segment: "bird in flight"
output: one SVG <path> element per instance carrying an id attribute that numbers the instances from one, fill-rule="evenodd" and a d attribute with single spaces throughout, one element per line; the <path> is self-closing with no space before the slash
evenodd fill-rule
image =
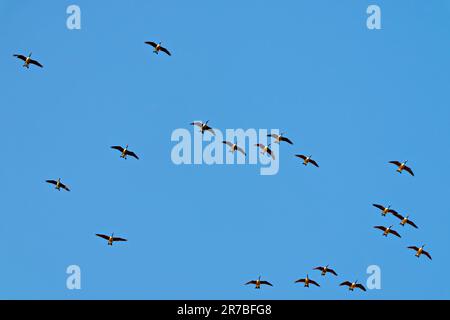
<path id="1" fill-rule="evenodd" d="M 192 125 L 199 127 L 200 129 L 201 134 L 204 134 L 205 131 L 209 131 L 211 133 L 215 136 L 216 135 L 214 131 L 208 124 L 209 120 L 204 123 L 202 122 L 193 122 L 189 124 Z"/>
<path id="2" fill-rule="evenodd" d="M 245 285 L 253 284 L 255 285 L 255 289 L 260 289 L 261 285 L 264 285 L 273 286 L 270 282 L 266 281 L 261 281 L 261 276 L 259 276 L 257 280 L 252 280 L 246 283 Z"/>
<path id="3" fill-rule="evenodd" d="M 124 148 L 120 146 L 111 146 L 111 148 L 117 150 L 121 152 L 121 158 L 127 159 L 127 156 L 129 156 L 133 157 L 137 159 L 139 159 L 139 157 L 133 152 L 129 150 L 128 151 L 128 146 L 127 144 L 125 148 Z"/>
<path id="4" fill-rule="evenodd" d="M 318 167 L 319 167 L 319 166 L 316 161 L 312 160 L 311 157 L 311 156 L 300 155 L 301 154 L 297 155 L 294 155 L 297 157 L 303 159 L 303 165 L 305 165 L 305 166 L 309 163 L 310 163 L 315 166 Z"/>
<path id="5" fill-rule="evenodd" d="M 419 248 L 415 246 L 409 246 L 408 249 L 411 249 L 416 251 L 415 257 L 416 256 L 418 258 L 423 254 L 427 256 L 431 261 L 432 259 L 432 258 L 429 252 L 428 252 L 423 249 L 425 245 L 423 245 Z"/>
<path id="6" fill-rule="evenodd" d="M 274 161 L 275 159 L 275 157 L 271 149 L 269 148 L 271 144 L 269 144 L 266 146 L 263 144 L 259 143 L 254 145 L 258 147 L 262 150 L 261 154 L 264 155 L 266 153 L 270 156 L 271 156 Z"/>
<path id="7" fill-rule="evenodd" d="M 418 228 L 416 224 L 413 221 L 409 220 L 409 215 L 404 217 L 400 214 L 396 213 L 392 214 L 399 219 L 401 220 L 400 225 L 405 226 L 405 224 L 408 224 L 417 229 Z"/>
<path id="8" fill-rule="evenodd" d="M 118 237 L 114 237 L 114 233 L 113 232 L 111 236 L 109 236 L 102 234 L 96 234 L 96 236 L 100 237 L 108 241 L 108 245 L 113 245 L 113 242 L 123 241 L 127 241 L 127 239 L 122 238 Z"/>
<path id="9" fill-rule="evenodd" d="M 379 229 L 383 231 L 383 236 L 386 236 L 386 238 L 388 234 L 392 234 L 400 238 L 401 238 L 400 234 L 396 231 L 392 229 L 392 226 L 391 226 L 388 228 L 387 228 L 383 226 L 376 226 L 373 228 Z"/>
<path id="10" fill-rule="evenodd" d="M 31 54 L 30 52 L 29 56 L 26 57 L 26 56 L 18 54 L 14 54 L 13 56 L 18 58 L 19 59 L 24 61 L 24 63 L 23 67 L 25 67 L 28 69 L 30 64 L 33 64 L 39 67 L 43 68 L 43 65 L 38 62 L 38 61 L 31 59 L 32 52 Z"/>
<path id="11" fill-rule="evenodd" d="M 61 188 L 67 191 L 71 191 L 70 190 L 66 185 L 61 182 L 60 178 L 56 179 L 58 180 L 46 180 L 46 182 L 51 184 L 55 185 L 55 190 L 56 188 L 59 192 Z"/>
<path id="12" fill-rule="evenodd" d="M 332 269 L 328 267 L 328 265 L 324 267 L 320 266 L 313 269 L 314 270 L 319 270 L 321 271 L 321 275 L 324 276 L 329 272 L 330 273 L 336 276 L 337 276 L 337 273 Z"/>
<path id="13" fill-rule="evenodd" d="M 279 143 L 283 141 L 288 143 L 292 145 L 293 145 L 293 142 L 289 139 L 283 136 L 286 133 L 280 133 L 279 135 L 277 134 L 268 134 L 267 136 L 275 139 L 274 141 L 275 143 Z"/>
<path id="14" fill-rule="evenodd" d="M 348 286 L 350 291 L 352 291 L 356 288 L 358 288 L 362 290 L 362 291 L 366 291 L 366 288 L 361 284 L 357 283 L 357 281 L 353 282 L 353 283 L 349 281 L 345 281 L 341 283 L 340 286 Z"/>
<path id="15" fill-rule="evenodd" d="M 304 287 L 309 287 L 309 284 L 312 284 L 318 287 L 320 287 L 320 285 L 315 281 L 309 278 L 307 274 L 306 277 L 306 278 L 296 280 L 295 283 L 304 283 Z"/>
<path id="16" fill-rule="evenodd" d="M 243 149 L 236 144 L 238 143 L 234 143 L 227 141 L 222 141 L 222 142 L 230 147 L 230 151 L 231 153 L 235 153 L 237 151 L 241 152 L 245 157 L 246 155 L 244 149 Z"/>
<path id="17" fill-rule="evenodd" d="M 158 54 L 160 51 L 165 53 L 170 56 L 171 56 L 171 54 L 166 48 L 161 46 L 161 42 L 157 43 L 150 41 L 144 42 L 154 48 L 153 52 L 156 54 Z"/>
<path id="18" fill-rule="evenodd" d="M 387 214 L 388 213 L 397 214 L 397 212 L 395 210 L 391 209 L 390 210 L 391 206 L 385 207 L 381 205 L 377 204 L 373 204 L 373 206 L 381 210 L 382 212 L 382 216 L 386 216 Z"/>
<path id="19" fill-rule="evenodd" d="M 401 163 L 398 161 L 390 161 L 389 163 L 396 165 L 398 167 L 396 171 L 400 173 L 402 173 L 403 170 L 407 171 L 410 175 L 414 176 L 414 174 L 411 168 L 405 164 L 408 162 L 407 160 Z"/>

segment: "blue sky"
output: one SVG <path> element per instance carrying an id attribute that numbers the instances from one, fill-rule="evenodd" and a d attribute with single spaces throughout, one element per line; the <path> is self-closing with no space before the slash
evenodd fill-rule
<path id="1" fill-rule="evenodd" d="M 450 219 L 448 204 L 450 169 L 445 165 L 450 154 L 449 59 L 450 4 L 446 0 L 422 1 L 229 1 L 57 1 L 0 1 L 0 87 L 0 110 L 2 151 L 0 192 L 2 201 L 0 299 L 424 299 L 449 299 L 449 278 L 443 271 L 449 265 Z M 170 159 L 172 130 L 188 127 L 192 120 L 208 120 L 219 129 L 235 128 L 276 129 L 287 131 L 294 144 L 280 146 L 280 172 L 275 176 L 260 176 L 258 165 L 175 166 Z M 368 265 L 379 265 L 383 289 L 352 293 L 337 285 L 343 280 L 365 280 Z M 392 216 L 383 218 L 371 203 L 390 204 L 403 213 L 409 213 L 420 229 L 402 228 Z M 377 3 L 382 9 L 382 30 L 366 29 L 366 7 Z M 66 8 L 73 3 L 81 7 L 81 30 L 66 29 Z M 81 267 L 81 290 L 66 289 L 66 267 L 74 264 Z M 31 52 L 45 67 L 25 69 L 11 54 Z M 142 159 L 124 160 L 109 146 L 128 144 Z M 408 160 L 417 176 L 398 175 L 389 160 Z M 154 55 L 144 41 L 160 41 L 172 51 L 174 56 Z M 242 284 L 261 275 L 275 286 L 258 291 Z M 110 247 L 94 233 L 112 233 L 130 240 Z M 403 238 L 382 237 L 373 225 L 394 225 Z M 293 155 L 299 153 L 312 154 L 322 167 L 304 167 Z M 43 181 L 60 177 L 73 189 L 71 193 L 57 191 Z M 307 289 L 292 283 L 307 273 L 323 287 Z M 323 277 L 311 268 L 329 263 L 339 274 L 339 278 Z M 434 259 L 418 258 L 406 246 L 425 244 Z"/>

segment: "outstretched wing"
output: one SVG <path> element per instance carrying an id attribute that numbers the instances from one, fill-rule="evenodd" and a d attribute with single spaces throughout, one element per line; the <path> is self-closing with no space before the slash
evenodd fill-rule
<path id="1" fill-rule="evenodd" d="M 428 252 L 424 250 L 423 249 L 422 253 L 427 256 L 431 261 L 432 259 L 432 258 L 430 254 L 428 253 L 430 252 Z"/>
<path id="2" fill-rule="evenodd" d="M 66 190 L 66 191 L 70 191 L 69 187 L 62 183 L 60 183 L 60 187 Z"/>
<path id="3" fill-rule="evenodd" d="M 409 220 L 407 220 L 407 223 L 413 227 L 417 229 L 418 229 L 418 227 L 413 221 Z"/>
<path id="4" fill-rule="evenodd" d="M 121 152 L 125 151 L 124 150 L 121 146 L 111 146 L 112 149 L 115 149 L 120 151 Z"/>
<path id="5" fill-rule="evenodd" d="M 211 133 L 215 136 L 216 135 L 213 129 L 210 127 L 206 125 L 204 129 L 207 131 L 209 131 Z"/>
<path id="6" fill-rule="evenodd" d="M 203 125 L 203 123 L 201 122 L 193 122 L 191 123 L 190 124 L 190 125 L 194 125 L 200 127 L 200 129 Z"/>
<path id="7" fill-rule="evenodd" d="M 263 149 L 265 148 L 265 145 L 260 143 L 254 145 L 258 147 L 260 148 Z"/>
<path id="8" fill-rule="evenodd" d="M 277 134 L 268 134 L 267 137 L 272 137 L 276 139 L 278 139 L 280 136 Z"/>
<path id="9" fill-rule="evenodd" d="M 292 145 L 293 145 L 293 142 L 289 139 L 285 137 L 281 137 L 280 140 L 283 141 L 284 141 Z"/>
<path id="10" fill-rule="evenodd" d="M 307 157 L 303 155 L 295 155 L 295 156 L 304 160 L 306 160 Z"/>
<path id="11" fill-rule="evenodd" d="M 398 161 L 390 161 L 388 162 L 397 166 L 400 166 L 402 164 Z"/>
<path id="12" fill-rule="evenodd" d="M 411 168 L 407 166 L 405 166 L 404 169 L 406 171 L 409 173 L 410 173 L 410 175 L 414 176 L 414 174 Z"/>
<path id="13" fill-rule="evenodd" d="M 171 54 L 166 48 L 162 47 L 160 47 L 160 50 L 170 56 L 171 56 Z"/>
<path id="14" fill-rule="evenodd" d="M 123 238 L 117 237 L 113 237 L 113 241 L 126 241 L 128 240 Z"/>
<path id="15" fill-rule="evenodd" d="M 258 282 L 256 280 L 252 280 L 244 284 L 247 285 L 251 284 L 255 284 Z"/>
<path id="16" fill-rule="evenodd" d="M 309 282 L 312 284 L 318 286 L 316 287 L 320 287 L 320 285 L 315 281 L 310 279 Z"/>
<path id="17" fill-rule="evenodd" d="M 275 157 L 271 149 L 268 148 L 267 151 L 267 153 L 271 156 L 274 161 L 275 159 Z"/>
<path id="18" fill-rule="evenodd" d="M 273 286 L 270 282 L 266 281 L 260 281 L 260 284 L 265 284 L 266 285 Z"/>
<path id="19" fill-rule="evenodd" d="M 366 291 L 366 288 L 361 284 L 357 284 L 354 286 L 364 291 Z"/>
<path id="20" fill-rule="evenodd" d="M 296 283 L 304 283 L 305 281 L 305 279 L 299 279 L 294 282 Z"/>
<path id="21" fill-rule="evenodd" d="M 349 281 L 345 281 L 341 283 L 340 286 L 350 286 L 353 284 Z"/>
<path id="22" fill-rule="evenodd" d="M 419 248 L 415 246 L 410 246 L 406 248 L 411 249 L 417 251 L 419 250 Z"/>
<path id="23" fill-rule="evenodd" d="M 222 142 L 230 147 L 233 147 L 234 144 L 228 141 L 222 141 Z"/>
<path id="24" fill-rule="evenodd" d="M 387 228 L 383 226 L 374 226 L 374 228 L 379 229 L 383 231 L 386 231 Z"/>
<path id="25" fill-rule="evenodd" d="M 109 240 L 110 237 L 106 235 L 101 234 L 97 234 L 95 235 L 104 239 Z"/>
<path id="26" fill-rule="evenodd" d="M 56 185 L 57 183 L 57 181 L 53 180 L 46 180 L 46 182 L 51 184 Z"/>
<path id="27" fill-rule="evenodd" d="M 323 271 L 324 269 L 324 268 L 320 266 L 318 267 L 313 268 L 313 270 L 318 270 Z"/>
<path id="28" fill-rule="evenodd" d="M 308 161 L 315 166 L 318 167 L 319 167 L 319 166 L 316 161 L 315 161 L 311 159 Z"/>
<path id="29" fill-rule="evenodd" d="M 137 159 L 139 159 L 139 158 L 134 152 L 130 151 L 127 150 L 126 154 Z"/>
<path id="30" fill-rule="evenodd" d="M 145 42 L 145 43 L 155 48 L 157 45 L 156 43 L 151 41 L 149 41 Z"/>
<path id="31" fill-rule="evenodd" d="M 238 146 L 236 147 L 239 152 L 240 152 L 245 156 L 246 156 L 246 152 L 244 151 L 245 150 Z"/>
<path id="32" fill-rule="evenodd" d="M 18 58 L 19 59 L 24 60 L 22 61 L 26 61 L 27 57 L 26 57 L 23 55 L 18 54 L 14 54 L 13 56 Z"/>
<path id="33" fill-rule="evenodd" d="M 43 68 L 43 65 L 38 62 L 38 61 L 30 59 L 29 62 L 31 64 L 33 64 L 42 68 Z"/>
<path id="34" fill-rule="evenodd" d="M 396 212 L 392 212 L 394 216 L 401 220 L 405 219 L 404 218 L 402 215 Z"/>
<path id="35" fill-rule="evenodd" d="M 338 276 L 338 275 L 333 269 L 329 269 L 328 267 L 327 271 L 336 276 Z"/>
<path id="36" fill-rule="evenodd" d="M 390 233 L 400 238 L 401 238 L 401 235 L 396 231 L 391 229 L 389 232 Z"/>
<path id="37" fill-rule="evenodd" d="M 381 205 L 377 204 L 373 204 L 373 206 L 383 211 L 385 210 L 385 207 Z"/>

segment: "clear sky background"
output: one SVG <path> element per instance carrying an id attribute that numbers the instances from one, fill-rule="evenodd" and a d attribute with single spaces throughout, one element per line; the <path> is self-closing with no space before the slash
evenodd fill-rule
<path id="1" fill-rule="evenodd" d="M 446 0 L 348 1 L 234 1 L 0 1 L 0 136 L 3 153 L 0 162 L 1 235 L 0 298 L 59 299 L 450 299 L 450 281 L 446 271 L 450 262 L 449 159 L 450 115 L 449 100 L 450 48 L 450 3 Z M 287 132 L 295 145 L 281 145 L 279 175 L 261 177 L 258 165 L 175 166 L 170 159 L 172 131 L 178 128 L 192 129 L 191 120 L 208 120 L 219 129 L 235 128 L 276 129 Z M 358 279 L 365 284 L 369 264 L 381 267 L 382 289 L 353 293 L 338 285 L 341 281 Z M 394 216 L 382 217 L 371 203 L 390 204 L 416 222 L 420 229 L 399 226 Z M 72 3 L 81 6 L 82 30 L 66 29 L 66 7 Z M 367 5 L 378 4 L 382 11 L 382 31 L 366 29 Z M 66 289 L 66 268 L 73 264 L 81 266 L 81 290 Z M 26 70 L 12 54 L 31 52 L 45 67 Z M 127 144 L 142 158 L 124 160 L 109 146 Z M 397 174 L 389 160 L 407 160 L 417 175 Z M 174 56 L 156 55 L 143 41 L 160 41 L 172 51 Z M 114 233 L 130 240 L 110 247 L 94 233 Z M 258 290 L 242 284 L 261 275 L 275 285 Z M 426 244 L 434 259 L 418 258 L 406 246 Z M 43 181 L 60 177 L 72 188 L 72 192 L 59 192 Z M 393 225 L 404 237 L 382 237 L 375 225 Z M 295 153 L 312 154 L 322 167 L 302 166 Z M 340 275 L 323 277 L 311 268 L 329 263 Z M 307 273 L 322 286 L 306 288 L 293 282 Z"/>

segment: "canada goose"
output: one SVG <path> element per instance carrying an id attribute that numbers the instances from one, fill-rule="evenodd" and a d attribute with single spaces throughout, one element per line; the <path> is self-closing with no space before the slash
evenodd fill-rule
<path id="1" fill-rule="evenodd" d="M 33 64 L 42 68 L 44 66 L 37 61 L 32 59 L 31 58 L 32 53 L 30 53 L 28 57 L 26 57 L 23 55 L 18 54 L 14 54 L 13 56 L 24 61 L 24 63 L 23 67 L 29 68 L 29 65 L 32 64 Z"/>
<path id="2" fill-rule="evenodd" d="M 389 213 L 396 214 L 398 213 L 394 210 L 389 208 L 391 208 L 390 204 L 388 207 L 385 207 L 381 205 L 377 204 L 373 204 L 373 206 L 381 210 L 382 212 L 382 216 L 386 216 L 388 212 Z"/>
<path id="3" fill-rule="evenodd" d="M 118 237 L 114 237 L 114 233 L 113 232 L 111 236 L 109 236 L 101 234 L 97 234 L 95 235 L 104 239 L 108 240 L 108 245 L 113 245 L 113 242 L 118 241 L 127 241 L 127 239 L 122 238 Z"/>
<path id="4" fill-rule="evenodd" d="M 425 245 L 423 245 L 419 248 L 415 246 L 409 246 L 408 249 L 411 249 L 416 251 L 415 257 L 416 256 L 418 258 L 423 254 L 427 256 L 431 261 L 433 259 L 429 253 L 423 249 Z"/>
<path id="5" fill-rule="evenodd" d="M 246 285 L 253 284 L 255 285 L 255 289 L 260 289 L 261 284 L 262 285 L 266 285 L 273 286 L 272 284 L 267 281 L 262 281 L 260 280 L 261 276 L 259 276 L 257 280 L 252 280 L 244 284 Z"/>
<path id="6" fill-rule="evenodd" d="M 406 164 L 408 161 L 407 160 L 402 163 L 401 163 L 398 161 L 390 161 L 389 163 L 396 165 L 398 167 L 397 172 L 402 173 L 403 170 L 405 170 L 413 176 L 414 176 L 414 174 L 411 168 L 406 165 Z"/>
<path id="7" fill-rule="evenodd" d="M 392 229 L 391 230 L 392 226 L 391 226 L 388 228 L 387 228 L 383 226 L 375 226 L 374 228 L 382 230 L 384 232 L 383 235 L 387 237 L 387 235 L 391 233 L 392 234 L 400 238 L 401 238 L 400 234 L 396 231 Z"/>
<path id="8" fill-rule="evenodd" d="M 304 283 L 304 287 L 309 287 L 309 284 L 312 284 L 318 287 L 320 287 L 320 285 L 318 283 L 311 279 L 309 279 L 308 275 L 305 276 L 307 277 L 303 279 L 299 279 L 294 282 L 297 283 Z"/>
<path id="9" fill-rule="evenodd" d="M 357 281 L 353 282 L 353 283 L 349 281 L 345 281 L 341 283 L 340 286 L 348 286 L 350 291 L 352 291 L 356 288 L 358 288 L 364 291 L 366 291 L 366 288 L 361 284 L 357 283 Z"/>
<path id="10" fill-rule="evenodd" d="M 55 190 L 56 188 L 59 192 L 61 188 L 62 188 L 67 191 L 71 191 L 70 190 L 66 185 L 61 182 L 60 178 L 59 177 L 56 181 L 54 180 L 46 180 L 46 182 L 51 184 L 55 185 Z"/>
<path id="11" fill-rule="evenodd" d="M 200 129 L 201 134 L 204 134 L 205 131 L 209 131 L 211 133 L 215 136 L 216 135 L 213 129 L 209 126 L 208 125 L 209 120 L 204 123 L 202 122 L 193 122 L 189 124 L 191 125 L 198 126 Z"/>
<path id="12" fill-rule="evenodd" d="M 153 53 L 158 54 L 160 50 L 161 51 L 165 53 L 170 56 L 171 56 L 171 54 L 166 48 L 161 46 L 161 42 L 157 43 L 150 41 L 145 42 L 145 43 L 153 47 L 154 49 Z"/>
<path id="13" fill-rule="evenodd" d="M 266 136 L 274 138 L 275 140 L 274 142 L 279 144 L 279 143 L 283 141 L 288 143 L 292 145 L 293 145 L 293 142 L 289 139 L 283 136 L 284 134 L 285 133 L 280 133 L 280 135 L 276 134 L 269 134 Z"/>
<path id="14" fill-rule="evenodd" d="M 228 141 L 222 141 L 223 143 L 227 145 L 231 148 L 230 151 L 231 153 L 235 153 L 237 151 L 241 152 L 245 157 L 246 155 L 246 154 L 244 150 L 240 147 L 236 144 L 238 143 L 232 143 Z"/>
<path id="15" fill-rule="evenodd" d="M 305 166 L 309 163 L 313 164 L 314 166 L 319 167 L 319 166 L 316 161 L 312 160 L 310 155 L 309 157 L 308 155 L 308 157 L 304 155 L 295 155 L 295 156 L 304 160 L 303 162 L 303 166 L 304 164 Z"/>
<path id="16" fill-rule="evenodd" d="M 328 267 L 328 265 L 324 267 L 320 266 L 313 269 L 314 270 L 319 270 L 321 271 L 321 275 L 324 276 L 325 276 L 327 272 L 328 272 L 336 276 L 338 276 L 336 272 L 332 269 Z"/>
<path id="17" fill-rule="evenodd" d="M 259 143 L 254 145 L 262 149 L 261 155 L 262 154 L 264 155 L 265 153 L 269 154 L 272 158 L 274 161 L 275 159 L 275 157 L 271 149 L 269 148 L 271 144 L 269 144 L 266 146 L 263 144 Z"/>
<path id="18" fill-rule="evenodd" d="M 405 217 L 404 217 L 400 214 L 396 213 L 392 214 L 399 219 L 401 220 L 400 225 L 405 226 L 406 223 L 417 229 L 418 228 L 416 224 L 413 221 L 409 220 L 409 215 L 408 215 Z"/>
<path id="19" fill-rule="evenodd" d="M 121 158 L 127 159 L 127 156 L 129 156 L 133 157 L 137 159 L 139 159 L 139 157 L 133 152 L 128 150 L 128 146 L 127 144 L 125 148 L 124 148 L 120 146 L 111 146 L 112 149 L 115 149 L 121 152 Z"/>

